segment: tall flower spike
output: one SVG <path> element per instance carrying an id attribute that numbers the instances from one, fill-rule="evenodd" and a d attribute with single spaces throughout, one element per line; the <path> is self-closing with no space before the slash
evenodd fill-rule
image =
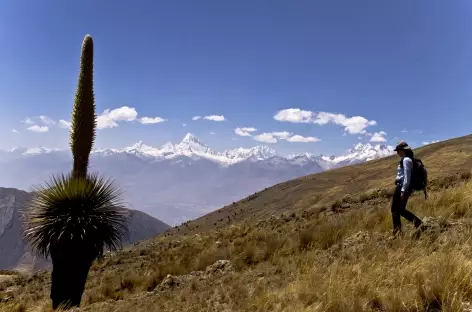
<path id="1" fill-rule="evenodd" d="M 70 135 L 70 145 L 73 156 L 73 169 L 72 174 L 74 178 L 86 178 L 89 160 L 89 155 L 92 149 L 95 138 L 96 118 L 93 85 L 93 40 L 90 35 L 86 35 L 83 41 L 81 55 L 80 70 L 78 83 L 72 115 Z"/>

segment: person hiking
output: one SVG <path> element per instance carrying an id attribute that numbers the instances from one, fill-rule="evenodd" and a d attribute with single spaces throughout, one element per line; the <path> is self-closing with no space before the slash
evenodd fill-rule
<path id="1" fill-rule="evenodd" d="M 400 141 L 394 150 L 401 158 L 397 171 L 397 175 L 395 180 L 396 188 L 393 196 L 391 209 L 393 224 L 393 232 L 394 236 L 398 235 L 402 231 L 401 216 L 414 224 L 415 228 L 422 230 L 423 221 L 405 208 L 412 192 L 411 181 L 412 181 L 413 163 L 413 152 L 412 150 L 405 141 Z"/>

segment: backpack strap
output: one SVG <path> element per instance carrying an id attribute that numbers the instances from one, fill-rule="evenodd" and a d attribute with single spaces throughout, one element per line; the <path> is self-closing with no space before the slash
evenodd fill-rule
<path id="1" fill-rule="evenodd" d="M 428 197 L 427 191 L 427 187 L 426 187 L 422 190 L 424 191 L 425 199 L 429 198 Z M 422 165 L 424 165 L 422 161 L 419 159 L 415 159 L 415 161 Z"/>

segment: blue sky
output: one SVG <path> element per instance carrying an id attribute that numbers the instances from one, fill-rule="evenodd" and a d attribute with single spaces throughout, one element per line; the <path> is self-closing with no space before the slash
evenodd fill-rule
<path id="1" fill-rule="evenodd" d="M 108 111 L 101 119 L 102 129 L 98 131 L 97 143 L 98 147 L 125 147 L 139 140 L 155 146 L 171 141 L 177 142 L 190 131 L 217 150 L 241 146 L 250 147 L 264 141 L 282 153 L 305 152 L 339 154 L 358 142 L 385 139 L 389 145 L 402 138 L 414 145 L 468 134 L 472 128 L 472 2 L 466 0 L 336 1 L 127 1 L 63 1 L 55 0 L 33 1 L 2 0 L 0 9 L 0 148 L 45 146 L 67 148 L 68 132 L 59 120 L 69 121 L 77 81 L 81 41 L 86 34 L 93 35 L 95 46 L 95 91 L 98 114 Z M 194 116 L 224 116 L 224 121 L 192 120 Z M 164 118 L 164 122 L 143 124 L 143 117 Z M 235 128 L 256 128 L 257 131 L 237 131 L 248 136 L 236 135 Z"/>

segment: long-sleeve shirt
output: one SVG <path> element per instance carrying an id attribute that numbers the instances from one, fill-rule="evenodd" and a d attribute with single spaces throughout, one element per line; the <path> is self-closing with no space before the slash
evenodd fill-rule
<path id="1" fill-rule="evenodd" d="M 405 192 L 410 189 L 409 188 L 411 180 L 411 173 L 413 168 L 413 164 L 412 160 L 408 157 L 404 157 L 402 160 L 403 165 L 403 169 L 399 164 L 397 171 L 396 181 L 402 185 L 401 192 Z"/>

